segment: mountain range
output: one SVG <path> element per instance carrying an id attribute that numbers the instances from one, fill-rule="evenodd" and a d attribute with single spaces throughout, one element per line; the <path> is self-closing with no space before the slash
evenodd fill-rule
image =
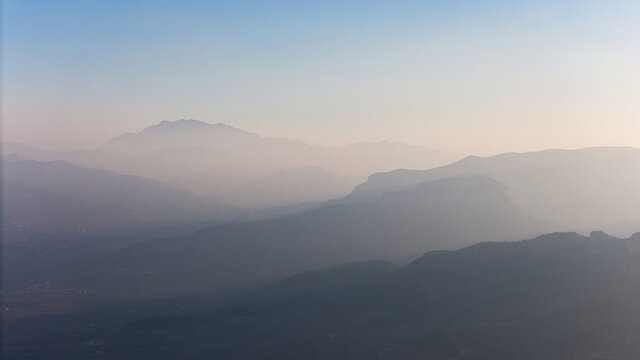
<path id="1" fill-rule="evenodd" d="M 79 166 L 104 169 L 120 173 L 151 178 L 202 196 L 212 197 L 236 206 L 253 210 L 309 202 L 324 201 L 348 194 L 352 188 L 374 172 L 405 168 L 423 169 L 446 164 L 462 157 L 458 155 L 400 143 L 362 143 L 341 147 L 332 147 L 312 145 L 289 139 L 264 137 L 223 124 L 211 124 L 195 120 L 167 121 L 148 127 L 137 133 L 129 133 L 113 138 L 105 144 L 94 149 L 63 152 L 44 151 L 20 144 L 3 144 L 3 154 L 17 153 L 24 158 L 43 161 L 64 160 Z"/>
<path id="2" fill-rule="evenodd" d="M 79 272 L 86 278 L 81 280 L 82 286 L 106 289 L 131 290 L 150 296 L 164 296 L 193 293 L 245 283 L 264 281 L 313 269 L 354 261 L 377 259 L 402 259 L 418 256 L 426 251 L 440 249 L 456 249 L 480 240 L 513 240 L 553 229 L 552 225 L 531 217 L 516 207 L 502 185 L 487 176 L 444 179 L 426 183 L 411 191 L 388 193 L 379 202 L 360 204 L 343 204 L 316 209 L 299 215 L 272 220 L 220 225 L 205 229 L 185 237 L 142 242 L 115 253 L 99 267 L 95 263 L 90 270 Z"/>
<path id="3" fill-rule="evenodd" d="M 27 240 L 31 234 L 100 233 L 183 224 L 226 222 L 238 216 L 238 208 L 209 198 L 201 197 L 180 189 L 153 180 L 131 175 L 121 175 L 106 170 L 83 168 L 64 161 L 51 161 L 45 162 L 4 157 L 1 181 L 3 200 L 3 233 L 5 240 Z"/>
<path id="4" fill-rule="evenodd" d="M 515 203 L 525 211 L 534 216 L 554 221 L 569 229 L 588 231 L 593 228 L 611 228 L 610 224 L 623 223 L 640 224 L 640 149 L 628 147 L 599 147 L 574 150 L 550 150 L 528 153 L 507 153 L 489 157 L 470 156 L 449 165 L 427 170 L 407 170 L 401 169 L 371 175 L 367 181 L 357 186 L 352 193 L 341 199 L 328 203 L 356 203 L 380 200 L 386 192 L 412 189 L 424 182 L 448 177 L 481 175 L 490 176 L 506 186 Z M 638 231 L 628 225 L 626 231 Z"/>
<path id="5" fill-rule="evenodd" d="M 636 315 L 640 309 L 640 233 L 626 239 L 613 238 L 601 232 L 595 232 L 587 237 L 572 233 L 555 233 L 520 242 L 508 243 L 482 243 L 456 251 L 430 252 L 408 265 L 397 270 L 379 273 L 377 279 L 356 283 L 347 290 L 343 288 L 325 289 L 321 287 L 280 300 L 260 300 L 233 306 L 198 317 L 203 321 L 197 328 L 187 325 L 180 330 L 184 335 L 171 345 L 179 347 L 195 344 L 187 339 L 193 330 L 210 334 L 218 339 L 212 343 L 202 342 L 195 352 L 216 354 L 221 359 L 239 358 L 259 354 L 262 359 L 290 359 L 301 358 L 332 359 L 338 358 L 361 359 L 515 359 L 633 359 L 640 351 L 640 318 Z M 138 345 L 147 344 L 154 332 L 141 331 Z M 337 282 L 350 271 L 335 272 Z"/>

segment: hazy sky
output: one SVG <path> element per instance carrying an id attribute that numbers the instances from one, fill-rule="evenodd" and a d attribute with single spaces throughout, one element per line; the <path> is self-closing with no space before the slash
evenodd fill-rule
<path id="1" fill-rule="evenodd" d="M 225 123 L 264 135 L 298 138 L 308 142 L 334 145 L 360 141 L 397 140 L 441 149 L 480 154 L 533 150 L 550 147 L 571 148 L 596 145 L 640 145 L 640 1 L 489 1 L 324 1 L 121 1 L 101 0 L 56 1 L 6 0 L 2 2 L 2 113 L 4 140 L 57 149 L 94 146 L 122 132 L 136 131 L 160 121 L 190 118 Z"/>

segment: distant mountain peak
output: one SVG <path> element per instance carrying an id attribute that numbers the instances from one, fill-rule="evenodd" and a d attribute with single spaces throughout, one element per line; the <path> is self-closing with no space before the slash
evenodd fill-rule
<path id="1" fill-rule="evenodd" d="M 595 230 L 597 231 L 592 231 L 589 235 L 589 240 L 594 241 L 608 241 L 606 240 L 614 239 L 615 238 L 611 236 L 600 230 Z"/>
<path id="2" fill-rule="evenodd" d="M 234 141 L 240 138 L 249 139 L 259 138 L 258 135 L 239 129 L 223 123 L 219 123 L 213 124 L 193 119 L 179 119 L 181 120 L 170 121 L 164 120 L 154 125 L 149 126 L 136 133 L 128 133 L 115 137 L 108 141 L 105 147 L 120 151 L 142 151 L 157 150 L 165 147 L 178 146 L 199 146 L 215 144 L 227 141 Z"/>
<path id="3" fill-rule="evenodd" d="M 129 132 L 123 135 L 113 138 L 110 142 L 117 141 L 121 139 L 144 135 L 153 134 L 160 132 L 175 131 L 188 131 L 192 130 L 207 131 L 226 131 L 238 133 L 255 135 L 245 131 L 223 123 L 215 123 L 215 124 L 193 119 L 182 119 L 173 121 L 163 120 L 155 125 L 151 125 L 136 133 L 132 132 Z"/>
<path id="4" fill-rule="evenodd" d="M 178 120 L 171 121 L 167 120 L 163 120 L 156 126 L 207 126 L 214 125 L 209 123 L 202 121 L 194 119 L 182 119 Z"/>
<path id="5" fill-rule="evenodd" d="M 163 120 L 159 123 L 155 125 L 150 126 L 144 129 L 143 132 L 148 129 L 157 128 L 222 128 L 231 129 L 239 131 L 244 131 L 223 123 L 216 123 L 214 124 L 194 119 L 181 119 L 179 120 L 170 121 L 166 120 Z"/>

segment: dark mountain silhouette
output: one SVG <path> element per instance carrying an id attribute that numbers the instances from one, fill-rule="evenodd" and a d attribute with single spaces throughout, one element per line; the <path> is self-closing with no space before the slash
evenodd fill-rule
<path id="1" fill-rule="evenodd" d="M 157 302 L 140 302 L 90 312 L 10 323 L 24 331 L 6 341 L 5 354 L 33 358 L 68 359 L 72 348 L 72 358 L 87 358 L 99 351 L 103 356 L 124 359 L 150 359 L 171 358 L 186 354 L 193 359 L 389 359 L 400 360 L 427 359 L 548 359 L 552 360 L 569 359 L 637 359 L 640 348 L 640 232 L 627 239 L 615 238 L 600 231 L 587 236 L 571 233 L 552 233 L 526 241 L 481 243 L 455 251 L 434 251 L 401 268 L 379 261 L 349 264 L 302 274 L 275 282 L 265 288 L 233 300 L 231 305 L 184 298 L 166 299 L 161 307 Z M 43 327 L 43 322 L 53 329 L 64 328 L 51 338 Z M 144 315 L 132 315 L 131 309 L 144 309 Z"/>
<path id="2" fill-rule="evenodd" d="M 492 177 L 504 184 L 509 189 L 514 202 L 524 210 L 535 216 L 547 218 L 563 224 L 568 227 L 587 230 L 594 226 L 610 227 L 610 224 L 633 222 L 640 221 L 640 149 L 625 147 L 601 147 L 576 150 L 548 150 L 530 153 L 507 153 L 486 158 L 471 156 L 452 164 L 429 170 L 399 170 L 371 175 L 368 181 L 356 187 L 350 195 L 336 202 L 362 202 L 379 200 L 385 192 L 412 189 L 422 182 L 454 176 L 487 175 Z"/>
<path id="3" fill-rule="evenodd" d="M 482 243 L 456 251 L 429 252 L 413 263 L 392 272 L 383 271 L 363 282 L 357 282 L 347 290 L 324 286 L 330 282 L 340 283 L 350 268 L 328 270 L 299 276 L 298 281 L 321 274 L 326 278 L 316 282 L 317 288 L 294 291 L 290 297 L 280 298 L 251 296 L 243 303 L 218 310 L 193 312 L 135 320 L 127 325 L 128 332 L 114 331 L 99 340 L 103 351 L 122 354 L 122 358 L 151 359 L 163 357 L 167 348 L 180 354 L 188 350 L 191 358 L 237 359 L 242 358 L 280 359 L 449 359 L 635 359 L 640 352 L 640 281 L 640 233 L 628 239 L 614 238 L 596 231 L 587 237 L 572 233 L 553 233 L 530 240 L 510 243 Z M 120 351 L 124 348 L 139 349 L 134 356 Z"/>
<path id="4" fill-rule="evenodd" d="M 203 230 L 184 238 L 162 240 L 140 243 L 116 254 L 102 268 L 102 272 L 85 281 L 88 287 L 99 283 L 106 288 L 134 288 L 143 293 L 168 295 L 193 292 L 221 287 L 242 282 L 262 281 L 341 263 L 374 259 L 393 259 L 414 256 L 433 249 L 453 249 L 468 245 L 475 239 L 497 239 L 512 240 L 547 229 L 547 225 L 534 220 L 514 207 L 504 187 L 492 179 L 484 177 L 471 177 L 440 180 L 423 184 L 416 190 L 386 194 L 380 202 L 365 204 L 347 204 L 324 208 L 289 218 L 218 226 Z"/>
<path id="5" fill-rule="evenodd" d="M 283 206 L 316 201 L 324 201 L 348 194 L 355 185 L 365 180 L 367 176 L 375 172 L 392 170 L 400 167 L 424 169 L 445 164 L 458 159 L 459 155 L 442 152 L 422 147 L 390 142 L 370 143 L 361 143 L 343 147 L 316 146 L 289 139 L 264 137 L 223 124 L 211 124 L 195 120 L 164 121 L 135 133 L 129 133 L 115 138 L 97 149 L 62 152 L 44 151 L 18 144 L 3 144 L 3 154 L 15 152 L 26 158 L 43 161 L 64 160 L 80 166 L 102 169 L 150 178 L 187 190 L 202 196 L 209 196 L 242 207 L 264 208 L 274 206 Z"/>
<path id="6" fill-rule="evenodd" d="M 231 206 L 212 199 L 200 197 L 186 191 L 174 188 L 156 181 L 135 176 L 121 175 L 103 170 L 83 168 L 63 161 L 43 162 L 28 160 L 12 160 L 6 157 L 3 161 L 2 181 L 4 209 L 3 216 L 5 238 L 9 240 L 17 236 L 24 240 L 30 235 L 46 233 L 80 233 L 107 232 L 182 224 L 188 224 L 229 220 L 236 216 L 238 210 Z"/>
<path id="7" fill-rule="evenodd" d="M 372 260 L 368 261 L 349 263 L 339 265 L 329 268 L 310 271 L 279 280 L 272 283 L 267 286 L 258 293 L 258 298 L 264 301 L 264 299 L 282 299 L 315 293 L 321 293 L 331 291 L 350 290 L 356 287 L 366 285 L 399 268 L 400 266 L 392 262 L 380 260 Z"/>

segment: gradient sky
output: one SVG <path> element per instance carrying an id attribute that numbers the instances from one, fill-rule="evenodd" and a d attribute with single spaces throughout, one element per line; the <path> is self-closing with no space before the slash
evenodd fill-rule
<path id="1" fill-rule="evenodd" d="M 447 150 L 485 155 L 500 152 L 607 145 L 640 145 L 640 1 L 623 1 L 325 1 L 64 1 L 6 0 L 2 2 L 2 113 L 3 139 L 53 149 L 90 148 L 124 132 L 136 131 L 162 120 L 193 118 L 211 122 L 222 122 L 264 135 L 290 137 L 313 143 L 337 145 L 360 141 L 395 140 Z"/>

